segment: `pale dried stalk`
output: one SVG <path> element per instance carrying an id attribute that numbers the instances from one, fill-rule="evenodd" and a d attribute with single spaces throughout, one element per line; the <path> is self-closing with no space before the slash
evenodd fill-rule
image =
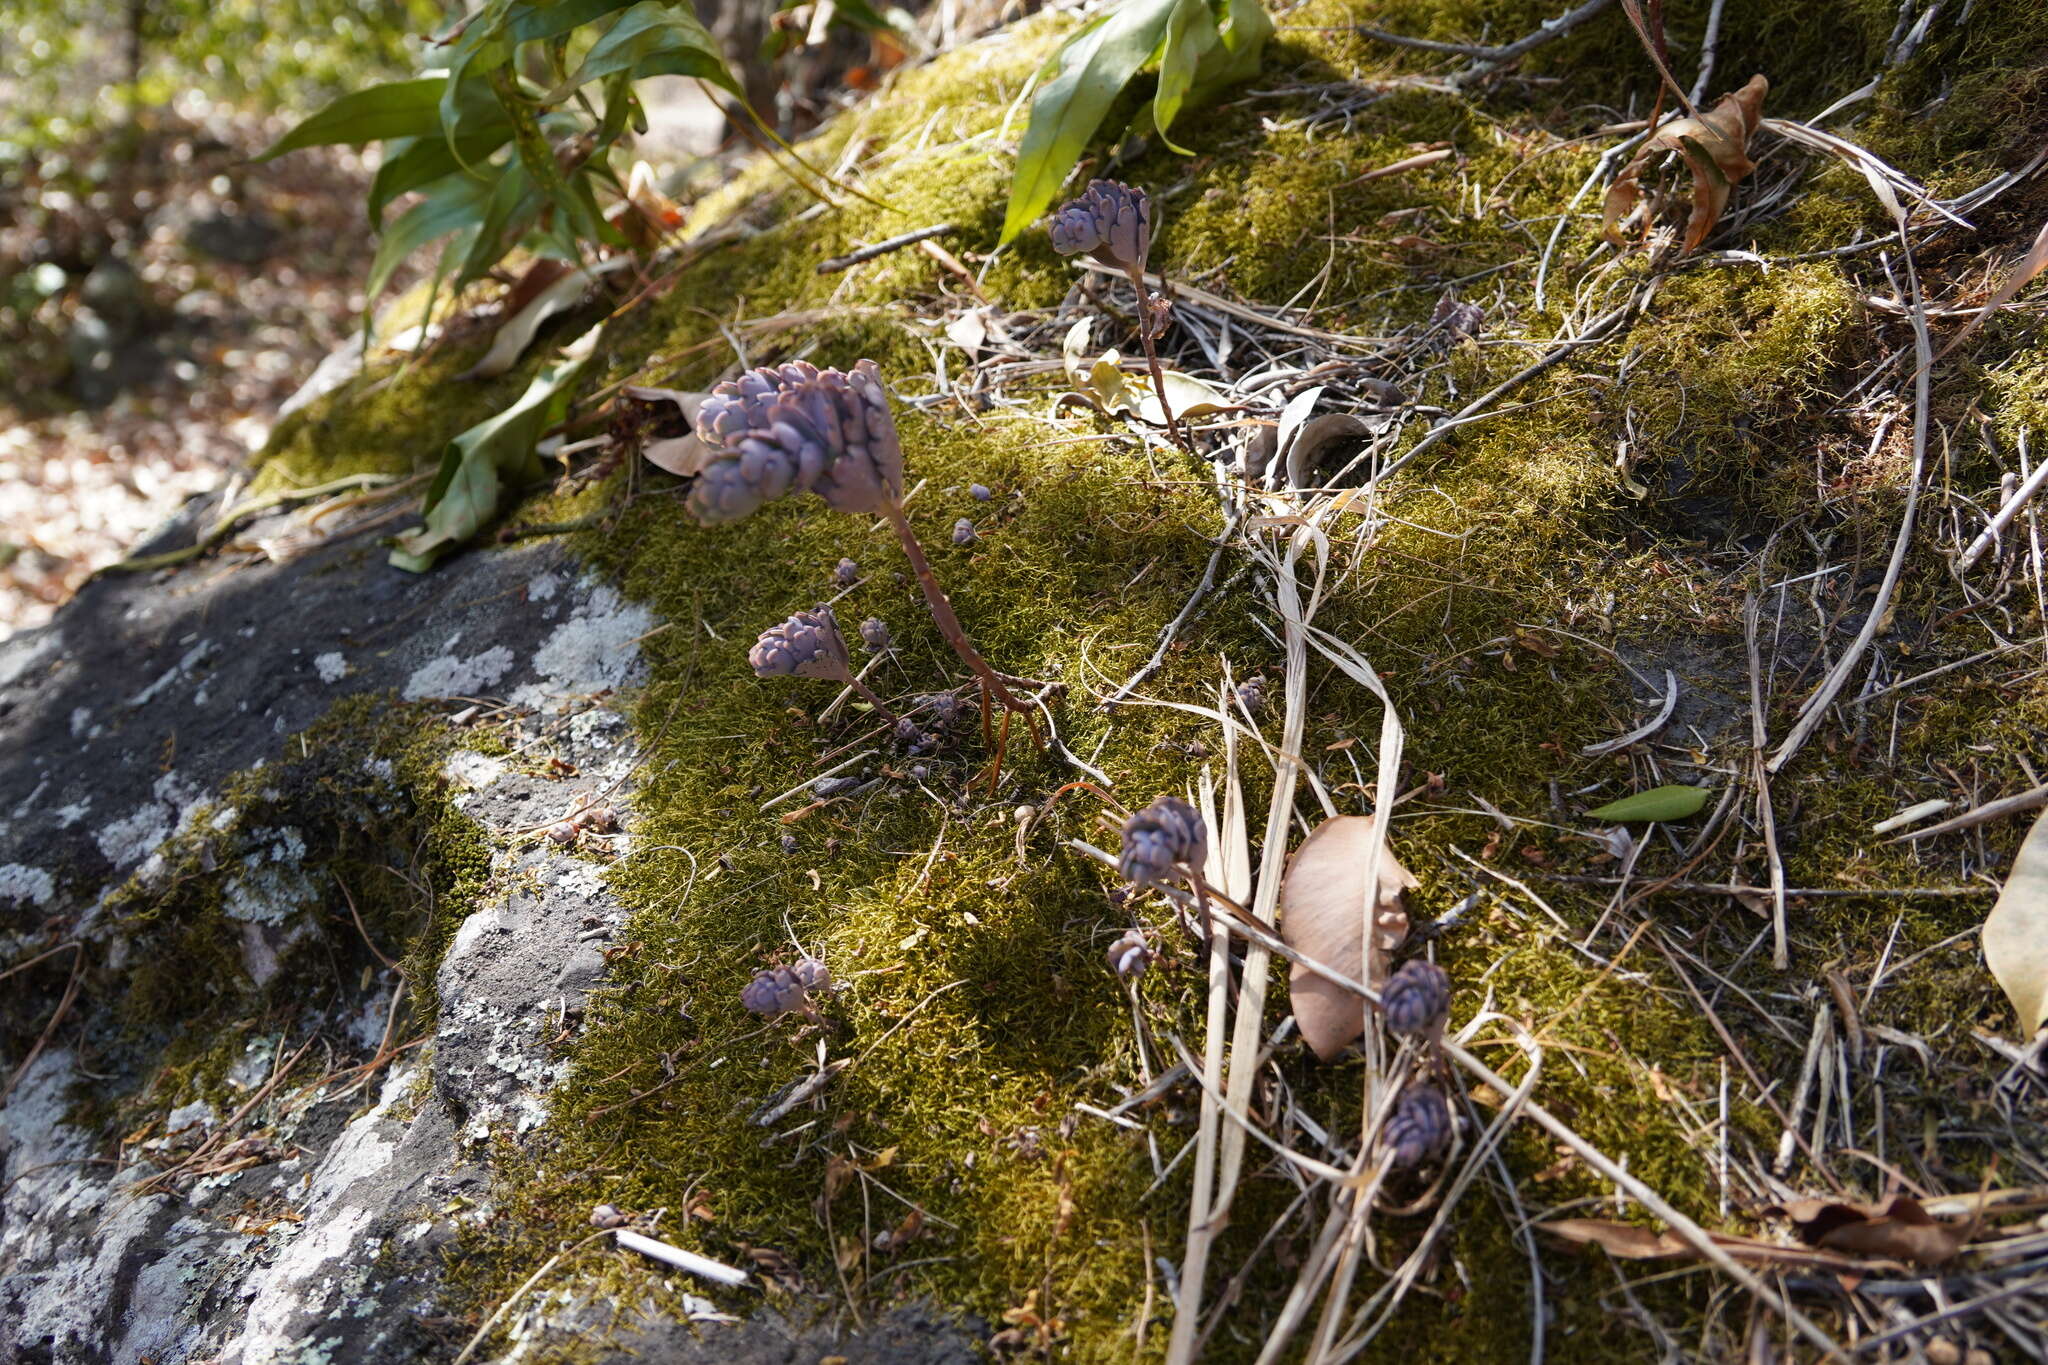
<path id="1" fill-rule="evenodd" d="M 1662 1198 L 1654 1189 L 1630 1174 L 1532 1099 L 1524 1103 L 1521 1111 L 1596 1171 L 1663 1221 L 1704 1258 L 1779 1315 L 1827 1359 L 1847 1365 L 1851 1358 L 1842 1347 L 1762 1280 L 1738 1262 L 1701 1227 Z M 1455 1041 L 1445 1039 L 1442 1052 L 1470 1074 L 1502 1094 L 1512 1094 L 1515 1088 Z"/>
<path id="2" fill-rule="evenodd" d="M 1901 242 L 1909 289 L 1916 359 L 1912 459 L 1900 527 L 1883 580 L 1854 641 L 1804 705 L 1790 734 L 1764 767 L 1773 776 L 1795 757 L 1815 730 L 1888 619 L 1891 601 L 1904 567 L 1925 474 L 1930 413 L 1930 377 L 1934 359 L 1927 323 L 1925 302 L 1914 263 L 1905 212 L 1889 182 L 1871 166 L 1850 158 L 1864 173 L 1875 194 L 1892 215 Z"/>

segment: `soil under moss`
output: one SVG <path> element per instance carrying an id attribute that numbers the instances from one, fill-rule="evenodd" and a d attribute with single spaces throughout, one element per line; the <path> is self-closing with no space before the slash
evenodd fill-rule
<path id="1" fill-rule="evenodd" d="M 1099 838 L 1094 797 L 1069 791 L 1019 839 L 1016 807 L 1040 809 L 1077 771 L 1013 736 L 995 794 L 976 787 L 990 754 L 965 720 L 932 755 L 895 751 L 856 709 L 820 724 L 821 687 L 753 678 L 744 656 L 758 630 L 825 598 L 841 556 L 862 568 L 838 615 L 887 619 L 899 644 L 873 682 L 886 697 L 932 692 L 954 671 L 888 535 L 802 500 L 715 531 L 689 526 L 671 479 L 631 467 L 518 508 L 515 525 L 597 518 L 577 547 L 667 623 L 643 642 L 641 847 L 613 876 L 638 913 L 531 1164 L 457 1271 L 478 1307 L 499 1299 L 598 1202 L 671 1211 L 673 1236 L 725 1257 L 769 1247 L 857 1306 L 927 1296 L 995 1323 L 1053 1319 L 1059 1359 L 1109 1360 L 1163 1345 L 1167 1303 L 1153 1260 L 1178 1258 L 1189 1166 L 1154 1175 L 1193 1136 L 1191 1094 L 1137 1112 L 1135 1129 L 1088 1116 L 1142 1079 L 1129 1005 L 1100 954 L 1136 915 L 1173 949 L 1138 996 L 1153 1038 L 1200 1039 L 1197 961 L 1160 906 L 1132 902 L 1064 842 Z M 1796 524 L 1862 567 L 1879 561 L 1897 520 L 1903 453 L 1836 397 L 1902 340 L 1901 325 L 1862 302 L 1884 279 L 1865 256 L 1785 262 L 1715 261 L 1672 273 L 1626 338 L 1557 366 L 1386 489 L 1391 524 L 1333 592 L 1321 624 L 1364 649 L 1388 677 L 1416 771 L 1443 782 L 1400 814 L 1395 847 L 1422 879 L 1416 918 L 1447 916 L 1433 950 L 1461 987 L 1460 1019 L 1487 1006 L 1531 1025 L 1551 1048 L 1542 1101 L 1686 1211 L 1719 1224 L 1722 1199 L 1704 1123 L 1727 1059 L 1687 992 L 1643 947 L 1610 973 L 1574 948 L 1611 893 L 1561 878 L 1608 873 L 1582 811 L 1662 780 L 1726 787 L 1748 753 L 1742 596 L 1790 575 Z M 1534 263 L 1620 115 L 1645 113 L 1655 88 L 1618 12 L 1533 59 L 1522 75 L 1460 93 L 1384 85 L 1429 65 L 1348 31 L 1358 21 L 1440 39 L 1513 38 L 1550 13 L 1549 3 L 1313 3 L 1290 12 L 1255 86 L 1182 128 L 1195 157 L 1145 150 L 1118 173 L 1159 190 L 1163 273 L 1268 305 L 1313 297 L 1316 326 L 1381 337 L 1426 319 L 1449 280 L 1487 308 L 1485 331 L 1409 381 L 1412 399 L 1452 410 L 1527 363 L 1604 255 L 1591 219 L 1568 223 L 1539 308 Z M 898 79 L 806 149 L 888 204 L 818 212 L 763 170 L 698 206 L 693 229 L 742 213 L 758 232 L 703 256 L 664 294 L 608 326 L 602 379 L 703 386 L 743 359 L 878 360 L 906 399 L 932 396 L 963 363 L 933 322 L 965 286 L 917 250 L 823 276 L 818 261 L 902 228 L 943 221 L 1001 312 L 1044 318 L 1077 279 L 1036 233 L 991 260 L 1010 166 L 1003 117 L 1060 28 L 1043 18 Z M 1222 521 L 1197 462 L 1143 452 L 1113 425 L 1044 422 L 1054 389 L 1040 386 L 1017 409 L 952 401 L 899 410 L 920 526 L 965 622 L 1001 668 L 1066 684 L 1060 736 L 1134 805 L 1196 779 L 1219 737 L 1187 713 L 1090 702 L 1134 670 L 1199 580 Z M 1665 928 L 1771 1008 L 1809 1018 L 1817 973 L 1911 954 L 1971 927 L 1985 901 L 1879 895 L 1994 867 L 2015 830 L 1965 854 L 1876 843 L 1870 824 L 1944 786 L 1939 764 L 1999 791 L 2048 758 L 2044 684 L 1979 681 L 1965 670 L 1822 736 L 1777 786 L 1777 819 L 1792 886 L 1874 891 L 1797 903 L 1791 976 L 1769 972 L 1761 922 L 1731 898 L 1664 892 L 1649 904 Z M 2018 159 L 1997 112 L 2040 76 L 2026 29 L 2028 6 L 1979 5 L 1967 37 L 1941 38 L 1882 84 L 1861 139 L 1931 185 L 1956 189 Z M 353 468 L 408 469 L 523 383 L 449 384 L 475 346 L 358 385 L 278 433 L 271 476 L 310 483 Z M 1412 1296 L 1368 1359 L 1524 1360 L 1532 1289 L 1515 1207 L 1498 1193 L 1466 1199 L 1429 1291 Z M 1874 74 L 1895 14 L 1874 2 L 1819 13 L 1739 0 L 1726 7 L 1717 87 L 1769 73 L 1773 114 L 1810 116 Z M 1859 179 L 1779 149 L 1754 184 L 1797 178 L 1795 204 L 1739 244 L 1776 257 L 1830 250 L 1882 226 Z M 1239 677 L 1275 669 L 1256 577 L 1237 580 L 1180 638 L 1146 693 L 1203 704 L 1227 658 Z M 1974 402 L 2000 431 L 2040 430 L 2041 351 L 1994 325 L 1969 366 L 1942 374 L 1936 420 L 1956 424 Z M 1904 673 L 1985 648 L 1931 549 L 1911 557 L 1886 643 Z M 1553 1349 L 1576 1359 L 1641 1359 L 1645 1339 L 1610 1330 L 1607 1265 L 1546 1252 L 1542 1289 Z M 2003 1008 L 1981 968 L 1959 956 L 1873 998 L 1866 1021 L 1962 1047 L 1951 1025 Z M 1346 809 L 1361 809 L 1377 710 L 1339 675 L 1312 675 L 1309 752 Z M 761 1026 L 738 1003 L 752 970 L 802 948 L 844 981 L 824 1028 Z M 1639 718 L 1619 657 L 1683 676 L 1692 731 L 1610 758 L 1580 754 Z M 1249 1358 L 1307 1240 L 1296 1220 L 1255 1261 L 1211 1358 Z M 1606 1197 L 1608 1188 L 1529 1129 L 1504 1154 L 1528 1205 Z M 1287 1044 L 1273 1074 L 1332 1133 L 1356 1128 L 1357 1067 L 1321 1067 Z M 1250 1173 L 1218 1255 L 1242 1263 L 1296 1191 L 1271 1167 Z M 1763 1075 L 1795 1071 L 1805 1039 L 1735 1002 L 1727 1018 Z M 852 1061 L 814 1104 L 765 1129 L 748 1116 L 827 1057 Z M 1826 667 L 1813 639 L 1783 639 L 1772 733 Z M 848 754 L 879 783 L 841 800 L 763 804 Z M 1537 885 L 1570 933 L 1471 871 L 1464 853 Z M 1683 1276 L 1637 1292 L 1660 1312 L 1703 1315 L 1710 1286 Z M 1995 456 L 1959 439 L 1942 473 L 1958 489 L 1997 483 Z M 1442 140 L 1455 159 L 1362 184 L 1364 172 Z M 1695 52 L 1705 6 L 1669 6 L 1673 52 Z M 1732 1140 L 1769 1150 L 1776 1120 L 1737 1105 Z M 1814 588 L 1850 614 L 1875 580 L 1859 570 Z M 1763 876 L 1762 852 L 1724 847 L 1715 866 Z M 1545 823 L 1501 841 L 1483 805 Z M 1964 1142 L 1933 1162 L 1975 1172 L 1990 1153 Z M 981 539 L 953 548 L 946 530 L 964 515 Z M 1417 1229 L 1394 1221 L 1383 1234 L 1396 1256 Z M 1932 107 L 1934 63 L 1958 75 Z"/>

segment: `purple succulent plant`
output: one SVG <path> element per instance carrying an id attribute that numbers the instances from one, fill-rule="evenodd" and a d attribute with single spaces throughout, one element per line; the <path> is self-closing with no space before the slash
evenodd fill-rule
<path id="1" fill-rule="evenodd" d="M 1149 253 L 1151 229 L 1150 201 L 1144 191 L 1114 180 L 1092 180 L 1081 194 L 1055 212 L 1050 229 L 1051 243 L 1060 255 L 1092 254 L 1095 258 L 1130 273 L 1141 273 Z"/>
<path id="2" fill-rule="evenodd" d="M 1380 1135 L 1380 1144 L 1390 1155 L 1393 1168 L 1406 1169 L 1419 1165 L 1449 1145 L 1454 1122 L 1441 1092 L 1434 1085 L 1416 1084 L 1402 1092 Z"/>
<path id="3" fill-rule="evenodd" d="M 903 482 L 903 454 L 876 364 L 862 359 L 851 372 L 817 368 L 801 361 L 759 368 L 715 387 L 697 412 L 697 436 L 721 454 L 707 464 L 688 495 L 686 506 L 701 524 L 718 524 L 741 519 L 768 502 L 796 491 L 814 491 L 838 512 L 881 515 L 900 500 Z"/>
<path id="4" fill-rule="evenodd" d="M 759 677 L 804 677 L 849 683 L 853 676 L 847 647 L 830 607 L 821 607 L 815 611 L 801 611 L 762 632 L 749 654 L 749 663 Z"/>
<path id="5" fill-rule="evenodd" d="M 821 369 L 800 361 L 755 369 L 715 387 L 697 411 L 696 435 L 714 453 L 689 491 L 685 506 L 701 524 L 719 524 L 744 518 L 767 502 L 801 490 L 815 492 L 836 512 L 883 517 L 896 532 L 944 638 L 977 675 L 984 695 L 1013 712 L 1032 713 L 973 646 L 931 568 L 902 505 L 904 471 L 901 446 L 879 368 L 864 358 L 849 371 Z"/>
<path id="6" fill-rule="evenodd" d="M 751 1012 L 772 1019 L 794 1011 L 813 1012 L 810 996 L 829 992 L 834 981 L 827 965 L 815 958 L 806 957 L 791 965 L 759 970 L 741 993 L 741 1004 Z"/>
<path id="7" fill-rule="evenodd" d="M 1451 979 L 1440 967 L 1419 958 L 1404 963 L 1387 978 L 1380 991 L 1381 1008 L 1388 1028 L 1396 1034 L 1419 1035 L 1432 1033 L 1441 1027 L 1448 1015 L 1451 995 Z"/>
<path id="8" fill-rule="evenodd" d="M 1207 829 L 1199 813 L 1183 799 L 1163 795 L 1149 805 L 1131 815 L 1124 824 L 1119 865 L 1121 875 L 1137 885 L 1156 885 L 1164 882 L 1176 868 L 1185 868 L 1198 875 L 1206 856 Z"/>
<path id="9" fill-rule="evenodd" d="M 829 605 L 813 611 L 801 611 L 762 632 L 749 654 L 749 662 L 756 674 L 762 678 L 797 677 L 834 681 L 851 688 L 861 695 L 882 719 L 894 725 L 898 718 L 852 669 L 847 645 Z"/>
<path id="10" fill-rule="evenodd" d="M 1134 978 L 1143 974 L 1157 956 L 1141 932 L 1132 928 L 1109 947 L 1107 954 L 1108 965 L 1121 977 Z"/>

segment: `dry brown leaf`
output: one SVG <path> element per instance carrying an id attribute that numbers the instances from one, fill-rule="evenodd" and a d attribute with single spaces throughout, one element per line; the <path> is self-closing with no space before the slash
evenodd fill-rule
<path id="1" fill-rule="evenodd" d="M 1696 249 L 1713 229 L 1724 211 L 1734 186 L 1754 169 L 1745 149 L 1761 120 L 1761 107 L 1770 87 L 1767 79 L 1759 73 L 1739 90 L 1724 96 L 1713 108 L 1697 117 L 1678 119 L 1657 129 L 1611 186 L 1605 200 L 1603 233 L 1618 249 L 1626 244 L 1617 229 L 1641 198 L 1640 174 L 1662 152 L 1678 152 L 1687 163 L 1693 177 L 1692 204 L 1682 248 L 1686 254 Z"/>
<path id="2" fill-rule="evenodd" d="M 643 450 L 644 456 L 659 468 L 681 477 L 692 477 L 701 473 L 714 454 L 693 432 L 681 436 L 648 441 Z M 694 423 L 697 412 L 709 394 L 654 387 L 628 386 L 622 391 L 625 396 L 643 402 L 669 402 L 675 406 L 685 422 Z"/>
<path id="3" fill-rule="evenodd" d="M 1953 1258 L 1968 1239 L 1972 1226 L 1937 1221 L 1914 1199 L 1900 1195 L 1873 1205 L 1812 1199 L 1792 1201 L 1772 1211 L 1789 1218 L 1802 1241 L 1822 1249 L 1925 1265 L 1940 1265 Z"/>
<path id="4" fill-rule="evenodd" d="M 1405 893 L 1419 883 L 1383 848 L 1371 951 L 1364 944 L 1363 900 L 1367 892 L 1367 855 L 1373 819 L 1366 816 L 1337 816 L 1317 827 L 1290 858 L 1280 891 L 1281 935 L 1286 944 L 1308 957 L 1345 975 L 1363 970 L 1362 980 L 1375 990 L 1386 977 L 1392 956 L 1408 935 Z M 1289 974 L 1293 1011 L 1302 1037 L 1321 1060 L 1331 1061 L 1365 1032 L 1367 1002 L 1296 963 Z"/>
<path id="5" fill-rule="evenodd" d="M 1542 1231 L 1569 1243 L 1597 1246 L 1619 1258 L 1637 1260 L 1676 1259 L 1703 1259 L 1701 1249 L 1675 1234 L 1605 1219 L 1562 1219 L 1536 1225 Z M 1845 1275 L 1863 1275 L 1873 1268 L 1873 1264 L 1825 1250 L 1780 1246 L 1754 1239 L 1709 1232 L 1708 1237 L 1715 1246 L 1738 1261 L 1795 1269 L 1822 1271 Z"/>
<path id="6" fill-rule="evenodd" d="M 2018 1013 L 2022 1031 L 2029 1034 L 2048 1022 L 2048 811 L 2037 819 L 2018 853 L 1999 896 L 1982 929 L 1981 944 L 1988 967 Z"/>

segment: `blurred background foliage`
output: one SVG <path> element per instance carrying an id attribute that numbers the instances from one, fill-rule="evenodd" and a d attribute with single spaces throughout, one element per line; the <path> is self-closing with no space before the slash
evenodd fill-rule
<path id="1" fill-rule="evenodd" d="M 455 7 L 436 0 L 124 0 L 3 0 L 0 11 L 0 112 L 0 138 L 21 152 L 67 142 L 79 133 L 117 127 L 131 108 L 158 108 L 197 98 L 270 111 L 304 111 L 359 84 L 407 72 L 417 66 L 425 38 L 447 22 Z"/>

